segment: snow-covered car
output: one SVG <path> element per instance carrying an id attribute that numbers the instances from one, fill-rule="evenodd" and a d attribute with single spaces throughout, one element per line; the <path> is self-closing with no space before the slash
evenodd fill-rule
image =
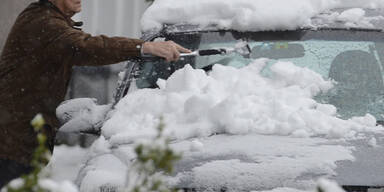
<path id="1" fill-rule="evenodd" d="M 382 10 L 338 9 L 311 17 L 311 26 L 272 24 L 265 28 L 250 28 L 249 32 L 242 27 L 225 29 L 219 25 L 210 25 L 173 24 L 164 26 L 159 30 L 146 33 L 142 38 L 147 41 L 170 40 L 192 50 L 196 50 L 235 47 L 240 41 L 247 42 L 251 49 L 250 55 L 237 54 L 183 57 L 179 62 L 169 63 L 159 58 L 148 58 L 128 62 L 125 71 L 121 73 L 114 104 L 101 106 L 91 99 L 77 99 L 65 102 L 57 110 L 58 116 L 64 124 L 61 130 L 70 131 L 97 132 L 101 137 L 91 146 L 87 160 L 80 172 L 77 181 L 81 191 L 118 191 L 127 185 L 127 175 L 135 157 L 134 150 L 136 140 L 150 139 L 155 135 L 158 124 L 163 121 L 165 125 L 165 133 L 172 140 L 171 147 L 182 154 L 182 159 L 177 163 L 174 174 L 166 178 L 168 186 L 193 191 L 260 191 L 281 188 L 310 189 L 319 178 L 328 178 L 336 181 L 348 191 L 363 191 L 384 186 L 384 130 L 382 126 L 384 117 L 384 38 Z M 159 18 L 163 22 L 168 22 L 163 18 Z M 157 2 L 171 2 L 171 0 Z"/>

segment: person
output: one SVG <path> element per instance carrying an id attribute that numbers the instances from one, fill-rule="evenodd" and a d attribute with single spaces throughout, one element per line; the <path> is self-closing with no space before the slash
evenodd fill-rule
<path id="1" fill-rule="evenodd" d="M 98 66 L 112 64 L 139 57 L 143 54 L 149 54 L 162 57 L 168 61 L 175 61 L 179 59 L 180 53 L 186 53 L 190 51 L 171 41 L 161 42 L 145 42 L 141 40 L 122 37 L 92 36 L 80 30 L 81 23 L 75 22 L 70 18 L 81 10 L 81 0 L 41 0 L 32 3 L 19 15 L 8 37 L 0 58 L 0 171 L 0 189 L 11 180 L 31 171 L 30 162 L 35 149 L 37 147 L 36 134 L 30 124 L 35 115 L 41 113 L 46 121 L 43 132 L 47 135 L 49 148 L 53 151 L 53 142 L 58 125 L 58 121 L 55 115 L 55 109 L 64 99 L 71 74 L 71 67 L 77 65 Z"/>

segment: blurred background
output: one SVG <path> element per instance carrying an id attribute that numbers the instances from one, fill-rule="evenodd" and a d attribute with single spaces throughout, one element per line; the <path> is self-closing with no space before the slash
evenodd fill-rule
<path id="1" fill-rule="evenodd" d="M 133 38 L 140 38 L 141 34 L 140 25 L 141 16 L 145 10 L 150 4 L 148 0 L 82 0 L 82 12 L 76 15 L 72 18 L 76 21 L 84 21 L 83 31 L 95 35 L 103 34 L 110 36 L 123 36 Z M 111 103 L 117 84 L 118 74 L 124 67 L 124 63 L 103 67 L 74 67 L 70 86 L 67 92 L 67 99 L 78 98 L 96 98 L 99 104 L 104 104 Z M 39 0 L 1 0 L 0 13 L 0 53 L 2 50 L 9 32 L 16 18 L 21 11 L 26 8 L 29 4 Z M 79 144 L 84 147 L 89 146 L 96 137 L 89 135 L 69 134 L 59 132 L 57 136 L 58 144 L 65 143 L 71 145 Z"/>

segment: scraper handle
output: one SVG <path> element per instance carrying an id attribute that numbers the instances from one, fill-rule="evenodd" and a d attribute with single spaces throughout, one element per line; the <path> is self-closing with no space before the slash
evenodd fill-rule
<path id="1" fill-rule="evenodd" d="M 227 50 L 225 49 L 207 49 L 205 50 L 200 50 L 189 53 L 182 53 L 181 52 L 180 57 L 199 56 L 203 56 L 218 55 L 223 55 L 227 54 Z M 159 57 L 150 55 L 143 55 L 141 59 L 147 61 L 155 60 L 164 59 Z"/>
<path id="2" fill-rule="evenodd" d="M 221 55 L 222 53 L 222 55 L 226 54 L 226 50 L 224 49 L 209 49 L 205 50 L 202 50 L 198 51 L 199 55 L 202 56 L 217 55 Z"/>

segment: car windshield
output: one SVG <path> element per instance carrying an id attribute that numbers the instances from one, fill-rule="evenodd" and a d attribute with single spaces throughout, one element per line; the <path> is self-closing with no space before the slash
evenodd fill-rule
<path id="1" fill-rule="evenodd" d="M 161 59 L 143 62 L 140 69 L 141 73 L 136 79 L 137 88 L 154 88 L 158 79 L 167 79 L 174 71 L 183 67 L 188 63 L 195 68 L 203 69 L 207 71 L 215 64 L 220 64 L 239 68 L 248 65 L 254 60 L 260 58 L 269 58 L 268 64 L 261 73 L 266 76 L 270 76 L 269 66 L 279 61 L 289 61 L 299 66 L 308 68 L 320 74 L 327 79 L 332 79 L 336 82 L 333 89 L 316 97 L 319 102 L 331 104 L 337 107 L 339 116 L 346 119 L 355 116 L 362 116 L 368 113 L 372 114 L 379 121 L 383 121 L 384 97 L 383 69 L 384 57 L 384 36 L 382 32 L 372 31 L 334 30 L 329 29 L 316 31 L 306 30 L 279 32 L 246 32 L 242 33 L 231 31 L 222 32 L 176 33 L 165 36 L 166 40 L 172 40 L 192 50 L 198 50 L 214 48 L 227 48 L 234 47 L 241 40 L 247 41 L 253 53 L 248 56 L 237 54 L 191 57 L 187 57 L 177 63 L 167 63 Z"/>

